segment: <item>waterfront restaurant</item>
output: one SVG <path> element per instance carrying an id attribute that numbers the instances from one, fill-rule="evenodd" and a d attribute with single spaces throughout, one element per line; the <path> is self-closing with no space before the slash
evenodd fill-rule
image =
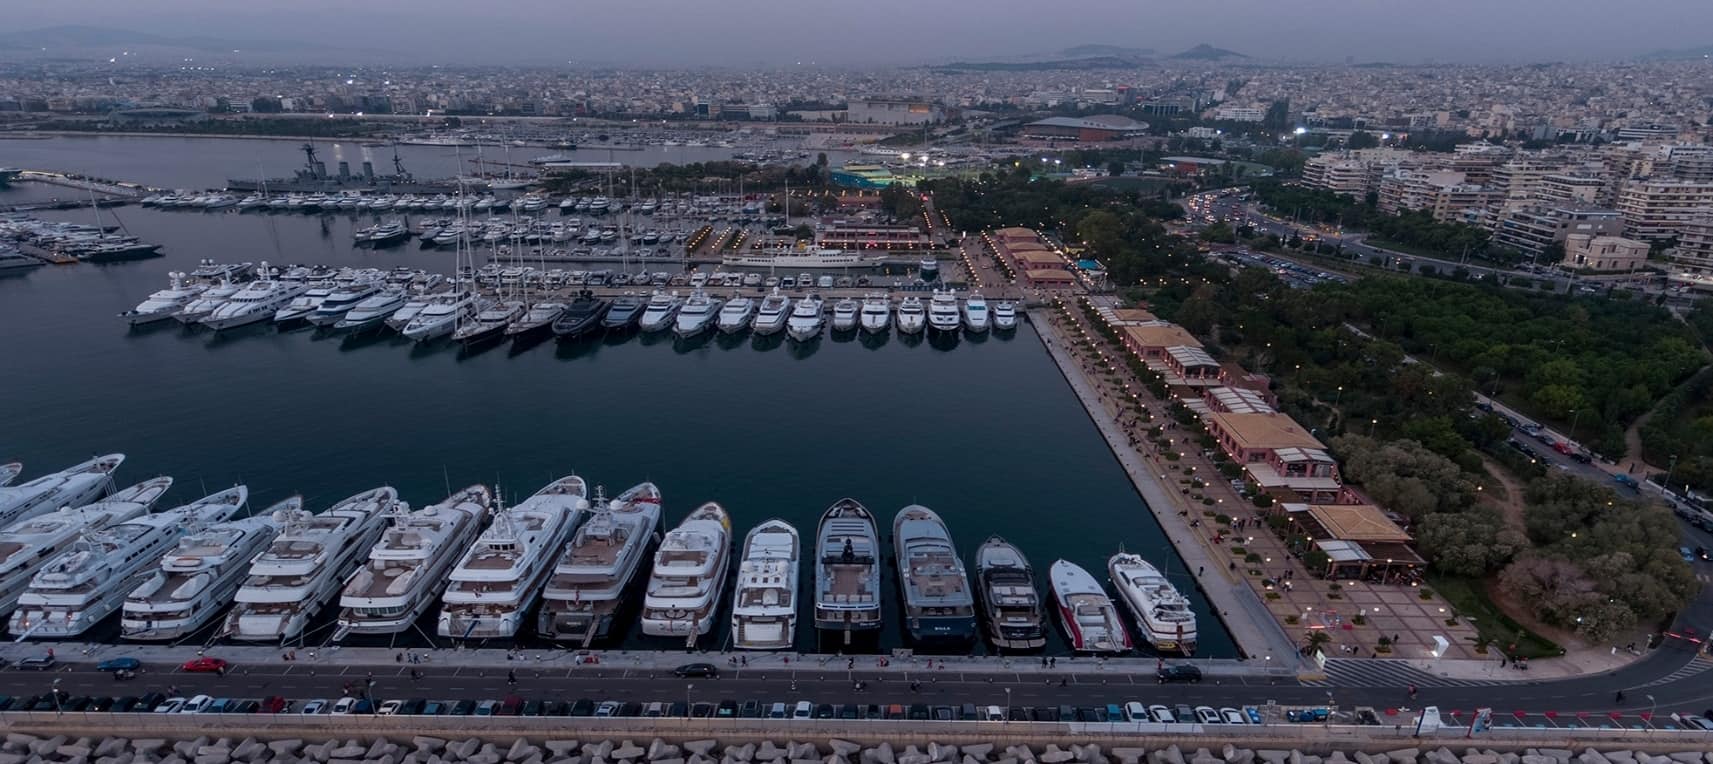
<path id="1" fill-rule="evenodd" d="M 1223 386 L 1223 367 L 1204 350 L 1200 347 L 1176 346 L 1165 349 L 1163 362 L 1167 385 L 1180 385 L 1196 387 Z"/>
<path id="2" fill-rule="evenodd" d="M 1344 493 L 1336 462 L 1326 451 L 1324 445 L 1288 416 L 1280 413 L 1228 413 L 1215 411 L 1203 416 L 1209 432 L 1228 457 L 1242 466 L 1250 480 L 1269 493 L 1292 495 L 1305 502 L 1337 502 Z"/>
<path id="3" fill-rule="evenodd" d="M 1327 557 L 1325 569 L 1316 572 L 1329 579 L 1353 579 L 1362 578 L 1377 570 L 1388 576 L 1398 571 L 1424 566 L 1425 562 L 1413 548 L 1413 538 L 1379 508 L 1371 504 L 1315 504 L 1287 503 L 1279 506 L 1294 528 L 1314 540 L 1314 545 Z"/>
<path id="4" fill-rule="evenodd" d="M 1179 326 L 1164 322 L 1156 322 L 1149 324 L 1123 326 L 1122 339 L 1130 351 L 1146 362 L 1164 358 L 1167 348 L 1180 347 L 1202 348 L 1200 342 L 1188 331 Z"/>
<path id="5" fill-rule="evenodd" d="M 1031 287 L 1071 287 L 1075 285 L 1075 280 L 1069 271 L 1059 268 L 1057 269 L 1038 269 L 1022 271 L 1025 281 Z"/>

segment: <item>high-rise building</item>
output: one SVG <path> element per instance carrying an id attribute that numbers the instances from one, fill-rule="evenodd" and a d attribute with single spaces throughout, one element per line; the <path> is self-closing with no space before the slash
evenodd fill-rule
<path id="1" fill-rule="evenodd" d="M 1468 183 L 1463 173 L 1449 170 L 1420 171 L 1410 170 L 1399 170 L 1384 177 L 1379 186 L 1378 201 L 1380 210 L 1389 214 L 1397 214 L 1410 210 L 1428 210 L 1437 221 L 1463 221 L 1469 218 L 1471 213 L 1485 210 L 1495 197 L 1494 191 L 1478 184 Z"/>
<path id="2" fill-rule="evenodd" d="M 1694 183 L 1682 181 L 1650 180 L 1630 180 L 1618 194 L 1617 208 L 1624 220 L 1626 236 L 1644 239 L 1667 238 L 1678 234 L 1685 224 L 1701 215 L 1703 210 L 1713 206 L 1713 183 Z"/>
<path id="3" fill-rule="evenodd" d="M 1544 253 L 1554 243 L 1565 241 L 1571 234 L 1591 236 L 1617 236 L 1622 232 L 1623 222 L 1618 212 L 1585 204 L 1570 203 L 1536 204 L 1510 209 L 1498 217 L 1493 230 L 1493 244 L 1513 249 L 1535 259 Z"/>
<path id="4" fill-rule="evenodd" d="M 1668 258 L 1678 269 L 1699 274 L 1713 274 L 1713 209 L 1705 209 L 1685 223 L 1679 228 L 1677 245 L 1667 253 Z"/>

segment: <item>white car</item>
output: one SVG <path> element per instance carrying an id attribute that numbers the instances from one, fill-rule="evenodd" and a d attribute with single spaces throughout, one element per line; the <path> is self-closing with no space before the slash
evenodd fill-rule
<path id="1" fill-rule="evenodd" d="M 621 702 L 608 700 L 601 703 L 595 711 L 594 717 L 612 717 L 617 716 L 622 706 Z"/>
<path id="2" fill-rule="evenodd" d="M 382 703 L 376 712 L 380 715 L 396 715 L 405 703 L 401 700 L 389 700 Z"/>
<path id="3" fill-rule="evenodd" d="M 1006 720 L 1005 713 L 1001 707 L 990 705 L 985 708 L 983 715 L 984 721 L 1000 721 L 1002 722 Z"/>
<path id="4" fill-rule="evenodd" d="M 1128 722 L 1147 722 L 1151 721 L 1147 711 L 1143 704 L 1135 701 L 1131 701 L 1124 704 L 1123 709 L 1124 720 Z"/>
<path id="5" fill-rule="evenodd" d="M 207 710 L 215 702 L 213 697 L 202 694 L 191 697 L 179 710 L 178 713 L 201 713 Z"/>
<path id="6" fill-rule="evenodd" d="M 1247 724 L 1248 720 L 1244 714 L 1236 708 L 1226 707 L 1222 707 L 1218 712 L 1225 723 L 1238 725 Z"/>
<path id="7" fill-rule="evenodd" d="M 357 704 L 358 700 L 352 697 L 347 696 L 341 698 L 334 703 L 331 710 L 331 714 L 338 715 L 350 715 L 353 711 Z"/>
<path id="8" fill-rule="evenodd" d="M 326 712 L 328 705 L 328 701 L 324 700 L 310 700 L 305 703 L 300 710 L 300 715 L 318 715 Z"/>
<path id="9" fill-rule="evenodd" d="M 180 697 L 176 697 L 167 700 L 154 709 L 154 713 L 176 713 L 180 712 L 187 702 L 185 698 Z"/>
<path id="10" fill-rule="evenodd" d="M 792 715 L 792 720 L 810 720 L 813 716 L 813 705 L 808 701 L 798 701 L 795 706 Z"/>
<path id="11" fill-rule="evenodd" d="M 1149 707 L 1149 713 L 1155 722 L 1164 723 L 1175 723 L 1176 719 L 1174 713 L 1167 706 L 1155 704 Z"/>
<path id="12" fill-rule="evenodd" d="M 1219 713 L 1214 708 L 1207 706 L 1197 706 L 1194 710 L 1200 723 L 1205 724 L 1217 724 L 1222 723 Z"/>

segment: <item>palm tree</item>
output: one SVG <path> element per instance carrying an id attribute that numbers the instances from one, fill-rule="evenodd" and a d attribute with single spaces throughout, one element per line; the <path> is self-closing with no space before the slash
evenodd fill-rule
<path id="1" fill-rule="evenodd" d="M 1332 641 L 1332 637 L 1323 630 L 1311 630 L 1306 633 L 1305 646 L 1303 650 L 1303 655 L 1311 655 L 1324 645 Z"/>

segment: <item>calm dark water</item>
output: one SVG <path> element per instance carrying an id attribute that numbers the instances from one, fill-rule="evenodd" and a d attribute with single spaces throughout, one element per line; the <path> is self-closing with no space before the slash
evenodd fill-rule
<path id="1" fill-rule="evenodd" d="M 943 514 L 967 560 L 988 534 L 1000 533 L 1024 549 L 1042 579 L 1054 558 L 1066 557 L 1097 573 L 1119 545 L 1182 569 L 1154 520 L 1027 325 L 1014 335 L 945 345 L 892 338 L 880 344 L 825 338 L 806 347 L 716 339 L 693 346 L 643 339 L 497 348 L 469 355 L 445 346 L 422 349 L 387 338 L 356 343 L 264 326 L 217 338 L 169 324 L 132 333 L 114 317 L 165 283 L 164 274 L 202 258 L 449 267 L 451 256 L 405 248 L 377 253 L 352 251 L 348 221 L 287 216 L 178 213 L 131 208 L 120 212 L 131 231 L 167 245 L 167 257 L 123 265 L 48 267 L 0 283 L 0 458 L 23 459 L 27 478 L 101 452 L 128 452 L 121 483 L 163 473 L 178 479 L 169 501 L 186 501 L 238 481 L 250 484 L 257 507 L 299 491 L 314 509 L 378 484 L 392 484 L 416 507 L 439 500 L 450 486 L 497 482 L 508 496 L 524 496 L 556 477 L 574 471 L 614 493 L 645 479 L 661 485 L 669 527 L 703 501 L 718 500 L 732 513 L 737 536 L 772 516 L 794 523 L 810 545 L 819 512 L 841 496 L 857 497 L 888 523 L 899 507 L 919 502 Z M 1194 593 L 1200 611 L 1203 655 L 1233 656 L 1230 638 Z M 879 645 L 899 644 L 896 609 Z M 814 646 L 807 619 L 800 619 L 799 650 Z M 88 211 L 53 214 L 81 221 Z M 1049 651 L 1065 651 L 1056 633 Z"/>
<path id="2" fill-rule="evenodd" d="M 300 141 L 149 136 L 59 136 L 43 139 L 0 139 L 0 166 L 79 173 L 160 187 L 201 189 L 225 187 L 227 178 L 288 177 L 304 163 Z M 489 145 L 481 148 L 482 161 L 526 165 L 531 158 L 552 154 L 564 154 L 574 161 L 616 162 L 635 167 L 650 167 L 664 163 L 681 164 L 729 159 L 742 148 L 667 146 L 647 146 L 637 151 L 616 151 L 589 146 L 570 151 L 539 147 L 498 148 Z M 475 147 L 399 146 L 397 150 L 407 170 L 420 178 L 441 178 L 456 175 L 462 160 L 465 172 L 474 172 Z M 366 148 L 361 141 L 314 140 L 318 156 L 335 173 L 338 160 L 348 161 L 355 174 L 365 159 L 372 161 L 378 173 L 392 173 L 392 147 Z M 835 165 L 857 155 L 846 152 L 828 152 Z M 504 172 L 504 165 L 484 166 L 488 172 Z"/>

